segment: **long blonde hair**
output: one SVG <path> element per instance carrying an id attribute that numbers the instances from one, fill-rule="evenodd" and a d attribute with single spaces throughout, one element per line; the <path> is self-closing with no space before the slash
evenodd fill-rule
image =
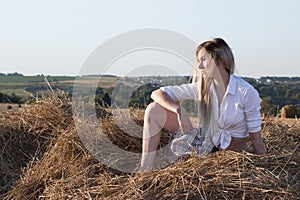
<path id="1" fill-rule="evenodd" d="M 215 38 L 213 39 L 202 43 L 196 48 L 195 57 L 195 65 L 193 70 L 193 74 L 192 81 L 195 82 L 199 82 L 199 100 L 200 104 L 199 105 L 200 123 L 202 127 L 204 134 L 208 134 L 207 135 L 206 139 L 211 141 L 211 138 L 215 128 L 216 124 L 216 116 L 214 116 L 214 111 L 212 95 L 210 90 L 213 79 L 213 75 L 217 66 L 221 66 L 230 74 L 234 73 L 235 66 L 233 53 L 228 45 L 223 39 L 219 38 Z M 207 54 L 210 60 L 208 69 L 205 69 L 206 72 L 199 70 L 199 66 L 200 62 L 198 58 L 198 53 L 202 48 Z"/>

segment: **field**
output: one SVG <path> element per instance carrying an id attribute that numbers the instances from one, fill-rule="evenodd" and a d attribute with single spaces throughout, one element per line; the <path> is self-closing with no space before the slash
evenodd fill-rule
<path id="1" fill-rule="evenodd" d="M 23 99 L 27 99 L 33 96 L 35 97 L 38 95 L 40 96 L 49 94 L 49 87 L 45 80 L 46 78 L 53 90 L 62 90 L 67 92 L 71 92 L 73 88 L 75 82 L 83 86 L 89 86 L 92 84 L 98 84 L 99 87 L 106 88 L 113 87 L 118 79 L 112 76 L 102 76 L 104 77 L 96 76 L 85 76 L 83 77 L 67 76 L 11 76 L 0 76 L 0 93 L 7 94 L 16 94 Z"/>
<path id="2" fill-rule="evenodd" d="M 262 134 L 268 153 L 263 157 L 254 155 L 250 144 L 244 152 L 238 153 L 227 151 L 221 151 L 210 155 L 204 158 L 192 157 L 186 161 L 181 161 L 156 171 L 145 173 L 127 173 L 113 169 L 100 162 L 86 149 L 79 137 L 73 121 L 70 101 L 62 95 L 58 95 L 43 99 L 29 106 L 8 112 L 0 112 L 0 131 L 0 159 L 0 199 L 7 199 L 300 199 L 299 185 L 300 173 L 300 153 L 299 149 L 300 137 L 300 122 L 294 119 L 285 120 L 277 118 L 268 118 L 263 120 Z M 132 137 L 124 133 L 116 123 L 116 119 L 108 110 L 98 109 L 98 116 L 105 135 L 116 145 L 127 151 L 136 152 L 141 152 L 141 138 Z M 131 112 L 131 118 L 138 124 L 142 124 L 142 110 L 138 112 Z M 161 146 L 165 145 L 168 140 L 168 135 L 164 135 Z"/>

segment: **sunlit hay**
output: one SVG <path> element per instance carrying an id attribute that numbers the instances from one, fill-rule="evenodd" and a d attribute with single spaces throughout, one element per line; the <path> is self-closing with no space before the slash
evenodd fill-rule
<path id="1" fill-rule="evenodd" d="M 294 197 L 296 190 L 296 181 L 294 180 L 293 184 L 287 184 L 283 177 L 278 177 L 271 171 L 267 168 L 276 162 L 277 166 L 283 168 L 286 163 L 278 163 L 275 157 L 269 156 L 265 158 L 246 153 L 223 152 L 219 152 L 202 159 L 194 157 L 185 162 L 179 162 L 162 170 L 146 174 L 137 175 L 133 177 L 115 194 L 121 199 L 131 198 L 136 199 L 213 199 L 257 199 L 281 197 L 287 199 Z M 294 189 L 289 190 L 290 187 Z"/>
<path id="2" fill-rule="evenodd" d="M 111 117 L 99 120 L 100 126 L 103 131 L 114 144 L 123 149 L 128 151 L 135 152 L 141 152 L 142 146 L 142 142 L 143 120 L 143 116 L 140 110 L 131 109 L 127 111 L 123 112 L 119 110 L 111 112 L 115 114 Z M 160 148 L 168 143 L 170 136 L 166 130 L 162 130 Z"/>
<path id="3" fill-rule="evenodd" d="M 6 117 L 1 120 L 1 163 L 8 163 L 0 168 L 2 174 L 14 172 L 14 176 L 4 176 L 8 185 L 1 197 L 5 199 L 141 199 L 297 199 L 300 195 L 299 187 L 300 171 L 299 156 L 300 130 L 299 122 L 295 120 L 288 123 L 274 118 L 269 118 L 263 122 L 262 135 L 268 152 L 266 156 L 257 156 L 249 152 L 253 151 L 251 145 L 243 152 L 239 153 L 228 151 L 221 151 L 210 155 L 204 158 L 192 157 L 186 161 L 180 161 L 162 169 L 151 172 L 139 174 L 121 172 L 110 168 L 100 162 L 87 150 L 79 136 L 73 123 L 69 100 L 54 97 L 33 105 L 27 112 L 16 113 L 13 117 Z M 141 138 L 131 136 L 131 131 L 141 134 L 141 129 L 132 130 L 137 125 L 142 125 L 142 116 L 131 114 L 134 123 L 128 123 L 126 131 L 119 127 L 116 116 L 111 116 L 99 119 L 99 124 L 104 134 L 116 145 L 124 150 L 141 153 Z M 29 146 L 32 152 L 25 156 L 21 155 L 16 149 L 12 149 L 12 144 Z M 24 162 L 21 166 L 13 164 L 14 159 Z M 167 136 L 161 145 L 165 145 L 167 141 Z M 98 136 L 91 135 L 91 140 Z"/>
<path id="4" fill-rule="evenodd" d="M 73 180 L 69 183 L 75 187 L 79 187 L 79 185 L 72 183 L 77 177 L 86 172 L 88 166 L 93 164 L 94 160 L 83 147 L 78 136 L 74 134 L 75 130 L 71 128 L 70 130 L 60 134 L 57 139 L 57 141 L 50 150 L 46 152 L 41 160 L 37 162 L 32 166 L 27 168 L 22 178 L 17 185 L 13 189 L 8 196 L 8 199 L 14 198 L 19 199 L 26 197 L 26 199 L 30 199 L 37 198 L 44 195 L 45 191 L 47 191 L 55 185 L 58 185 L 58 183 L 63 182 L 67 180 Z"/>
<path id="5" fill-rule="evenodd" d="M 59 133 L 63 130 L 67 129 L 72 119 L 71 116 L 71 105 L 68 99 L 63 96 L 61 98 L 52 96 L 52 97 L 39 101 L 32 105 L 23 106 L 22 108 L 17 111 L 4 112 L 0 113 L 0 148 L 1 152 L 0 157 L 0 174 L 1 178 L 0 185 L 0 194 L 7 192 L 15 181 L 19 179 L 22 168 L 26 166 L 29 161 L 39 159 L 47 149 L 47 147 L 56 136 Z"/>

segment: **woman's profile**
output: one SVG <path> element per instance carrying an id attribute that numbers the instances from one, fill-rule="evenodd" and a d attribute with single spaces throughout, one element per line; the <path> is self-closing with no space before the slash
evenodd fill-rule
<path id="1" fill-rule="evenodd" d="M 245 147 L 249 137 L 258 155 L 265 155 L 265 150 L 260 133 L 261 129 L 260 98 L 258 92 L 248 83 L 241 78 L 233 75 L 235 66 L 233 53 L 227 43 L 222 38 L 215 38 L 202 43 L 196 48 L 195 55 L 195 66 L 193 72 L 193 79 L 192 83 L 175 86 L 166 86 L 152 92 L 151 97 L 154 102 L 148 105 L 146 109 L 144 118 L 143 139 L 141 166 L 140 171 L 147 171 L 152 169 L 155 158 L 155 151 L 157 150 L 161 135 L 162 128 L 167 130 L 175 136 L 171 143 L 172 150 L 180 155 L 186 153 L 189 146 L 196 148 L 200 155 L 206 155 L 217 150 L 222 149 L 237 151 L 242 151 Z M 188 114 L 185 109 L 181 107 L 178 101 L 187 99 L 192 99 L 198 102 L 199 118 L 199 127 L 193 127 Z"/>

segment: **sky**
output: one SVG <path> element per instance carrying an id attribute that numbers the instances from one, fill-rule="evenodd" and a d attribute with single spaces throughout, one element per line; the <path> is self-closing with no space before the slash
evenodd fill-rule
<path id="1" fill-rule="evenodd" d="M 34 0 L 0 0 L 0 73 L 8 73 L 17 72 L 27 75 L 43 74 L 48 75 L 77 75 L 88 57 L 101 44 L 115 36 L 128 31 L 145 28 L 151 28 L 171 30 L 190 38 L 198 44 L 206 40 L 216 37 L 223 37 L 232 49 L 236 60 L 236 74 L 249 77 L 272 76 L 300 76 L 300 1 L 296 0 L 229 0 L 225 1 L 217 0 L 162 0 L 153 0 L 149 1 L 143 0 L 60 0 L 42 1 Z M 118 75 L 119 70 L 116 66 L 112 73 Z M 127 68 L 123 66 L 119 68 Z"/>

